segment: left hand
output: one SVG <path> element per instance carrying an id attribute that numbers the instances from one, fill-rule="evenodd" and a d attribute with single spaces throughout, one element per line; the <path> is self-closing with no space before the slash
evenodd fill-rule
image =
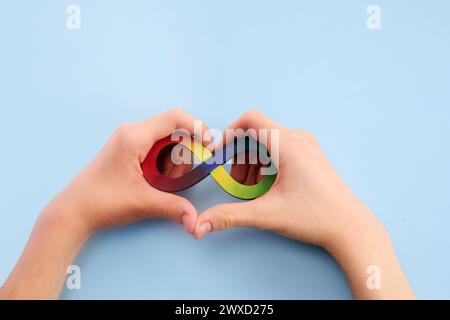
<path id="1" fill-rule="evenodd" d="M 193 134 L 195 119 L 182 110 L 178 109 L 173 109 L 141 122 L 120 126 L 94 160 L 49 204 L 44 212 L 56 213 L 64 220 L 89 232 L 105 227 L 126 224 L 143 219 L 157 217 L 163 217 L 183 224 L 187 232 L 192 234 L 197 216 L 197 211 L 189 201 L 182 197 L 157 190 L 148 184 L 143 176 L 141 165 L 154 143 L 160 139 L 170 135 L 175 129 L 185 129 Z M 188 165 L 182 165 L 176 166 L 172 164 L 169 156 L 164 163 L 165 169 L 164 173 L 172 177 L 180 176 L 192 168 Z M 50 211 L 49 208 L 58 208 Z"/>

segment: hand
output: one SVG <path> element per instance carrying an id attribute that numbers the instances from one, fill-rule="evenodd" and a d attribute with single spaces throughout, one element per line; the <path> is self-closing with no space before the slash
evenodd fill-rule
<path id="1" fill-rule="evenodd" d="M 0 290 L 0 299 L 42 299 L 57 298 L 63 285 L 67 269 L 84 243 L 95 230 L 105 227 L 125 224 L 147 218 L 164 217 L 183 224 L 188 233 L 192 233 L 197 217 L 197 211 L 188 200 L 178 196 L 156 190 L 147 183 L 143 176 L 141 165 L 153 144 L 160 139 L 169 135 L 176 129 L 183 129 L 194 133 L 194 119 L 179 109 L 174 109 L 139 123 L 121 126 L 94 160 L 58 195 L 46 207 L 38 218 L 26 247 L 12 272 Z M 163 162 L 163 174 L 172 177 L 180 176 L 190 169 L 190 165 L 175 166 L 171 163 L 170 151 Z"/>
<path id="2" fill-rule="evenodd" d="M 174 109 L 138 123 L 120 126 L 97 157 L 51 202 L 45 211 L 49 208 L 62 208 L 66 210 L 51 210 L 53 215 L 57 212 L 62 215 L 62 219 L 68 220 L 83 229 L 91 232 L 99 228 L 125 224 L 146 218 L 163 217 L 183 224 L 187 232 L 192 233 L 197 216 L 197 211 L 189 201 L 182 197 L 168 193 L 162 192 L 150 186 L 144 178 L 141 168 L 141 164 L 154 143 L 160 139 L 169 135 L 176 129 L 184 129 L 189 131 L 193 134 L 195 119 L 180 109 Z M 184 165 L 174 166 L 170 160 L 170 155 L 164 163 L 165 170 L 164 174 L 174 177 L 179 176 L 190 170 L 190 166 Z M 75 210 L 67 210 L 67 206 L 73 206 Z"/>
<path id="3" fill-rule="evenodd" d="M 218 205 L 207 210 L 199 215 L 193 235 L 198 239 L 213 231 L 242 226 L 270 230 L 293 239 L 322 246 L 331 253 L 343 269 L 348 278 L 355 297 L 365 299 L 413 299 L 414 295 L 399 263 L 387 232 L 364 204 L 360 202 L 340 177 L 327 159 L 314 137 L 307 132 L 285 128 L 277 125 L 257 111 L 250 111 L 231 125 L 230 129 L 253 129 L 258 140 L 258 129 L 277 129 L 279 134 L 279 144 L 274 144 L 269 136 L 274 132 L 269 131 L 268 149 L 271 154 L 280 154 L 276 163 L 278 170 L 277 178 L 271 189 L 263 196 L 251 201 Z M 231 174 L 238 181 L 245 184 L 253 184 L 259 181 L 258 165 L 234 165 Z M 380 286 L 375 288 L 368 284 L 370 270 L 379 270 Z"/>
<path id="4" fill-rule="evenodd" d="M 366 219 L 372 219 L 370 214 L 338 175 L 322 151 L 318 143 L 312 135 L 304 131 L 294 130 L 279 126 L 255 110 L 248 112 L 232 124 L 228 129 L 255 129 L 257 134 L 259 129 L 269 129 L 269 137 L 272 129 L 279 130 L 279 145 L 267 145 L 271 154 L 275 152 L 274 148 L 279 148 L 278 177 L 270 191 L 263 196 L 251 201 L 218 205 L 207 210 L 199 216 L 194 234 L 198 239 L 206 235 L 210 230 L 216 231 L 231 227 L 244 226 L 271 230 L 285 236 L 298 240 L 324 246 L 340 237 L 340 233 L 345 232 L 358 221 Z M 258 166 L 250 165 L 233 165 L 231 175 L 241 183 L 250 184 L 256 183 L 260 178 L 258 172 Z"/>

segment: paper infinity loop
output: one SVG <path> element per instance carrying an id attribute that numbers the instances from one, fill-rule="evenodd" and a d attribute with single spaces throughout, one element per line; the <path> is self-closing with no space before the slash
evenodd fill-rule
<path id="1" fill-rule="evenodd" d="M 245 141 L 245 150 L 238 152 L 235 146 L 233 154 L 226 154 L 224 146 L 222 152 L 214 154 L 210 152 L 207 148 L 193 138 L 189 139 L 182 139 L 178 142 L 172 140 L 171 135 L 165 138 L 156 142 L 141 165 L 145 179 L 152 186 L 162 191 L 173 192 L 180 191 L 195 185 L 209 175 L 228 193 L 237 198 L 249 200 L 259 197 L 266 193 L 271 187 L 275 181 L 277 174 L 269 175 L 265 175 L 261 181 L 253 185 L 244 185 L 234 180 L 222 165 L 239 153 L 247 151 L 258 151 L 259 144 Z M 201 163 L 183 176 L 176 178 L 170 178 L 163 175 L 159 169 L 160 154 L 163 149 L 177 144 L 181 144 L 190 150 Z"/>

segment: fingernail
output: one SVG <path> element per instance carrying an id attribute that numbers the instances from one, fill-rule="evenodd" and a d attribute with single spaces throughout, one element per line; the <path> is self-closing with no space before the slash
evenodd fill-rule
<path id="1" fill-rule="evenodd" d="M 199 236 L 202 237 L 206 236 L 212 229 L 212 226 L 210 222 L 203 222 L 199 227 Z"/>
<path id="2" fill-rule="evenodd" d="M 181 222 L 183 225 L 186 231 L 190 234 L 192 233 L 192 228 L 190 228 L 188 224 L 189 222 L 189 218 L 188 214 L 183 214 L 181 218 Z"/>

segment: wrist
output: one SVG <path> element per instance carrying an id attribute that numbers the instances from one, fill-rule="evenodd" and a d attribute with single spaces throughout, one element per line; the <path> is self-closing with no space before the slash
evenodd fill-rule
<path id="1" fill-rule="evenodd" d="M 87 239 L 95 232 L 95 228 L 91 226 L 89 222 L 84 219 L 83 209 L 80 205 L 81 203 L 75 199 L 71 199 L 67 196 L 63 192 L 55 197 L 42 211 L 39 217 L 38 223 L 42 223 L 45 227 L 52 228 L 57 228 L 62 230 L 66 230 L 68 234 L 80 239 Z"/>
<path id="2" fill-rule="evenodd" d="M 399 262 L 396 256 L 395 251 L 388 233 L 385 227 L 372 215 L 368 209 L 364 209 L 348 226 L 345 230 L 340 232 L 333 242 L 329 242 L 325 248 L 334 257 L 345 273 L 353 292 L 355 298 L 362 299 L 415 299 L 414 294 L 406 278 Z"/>
<path id="3" fill-rule="evenodd" d="M 369 247 L 375 242 L 389 238 L 388 234 L 384 226 L 372 213 L 364 204 L 357 203 L 351 207 L 345 215 L 346 219 L 341 219 L 340 223 L 335 226 L 329 241 L 326 242 L 323 247 L 332 255 L 337 259 L 338 259 L 342 252 L 350 253 L 348 252 L 358 251 L 354 248 Z"/>
<path id="4" fill-rule="evenodd" d="M 58 297 L 65 279 L 67 267 L 72 263 L 78 252 L 90 235 L 90 234 L 85 228 L 81 228 L 78 222 L 69 217 L 69 206 L 60 206 L 59 199 L 55 198 L 40 214 L 33 229 L 32 233 L 19 261 L 14 269 L 0 290 L 0 297 L 7 299 L 45 299 Z"/>

